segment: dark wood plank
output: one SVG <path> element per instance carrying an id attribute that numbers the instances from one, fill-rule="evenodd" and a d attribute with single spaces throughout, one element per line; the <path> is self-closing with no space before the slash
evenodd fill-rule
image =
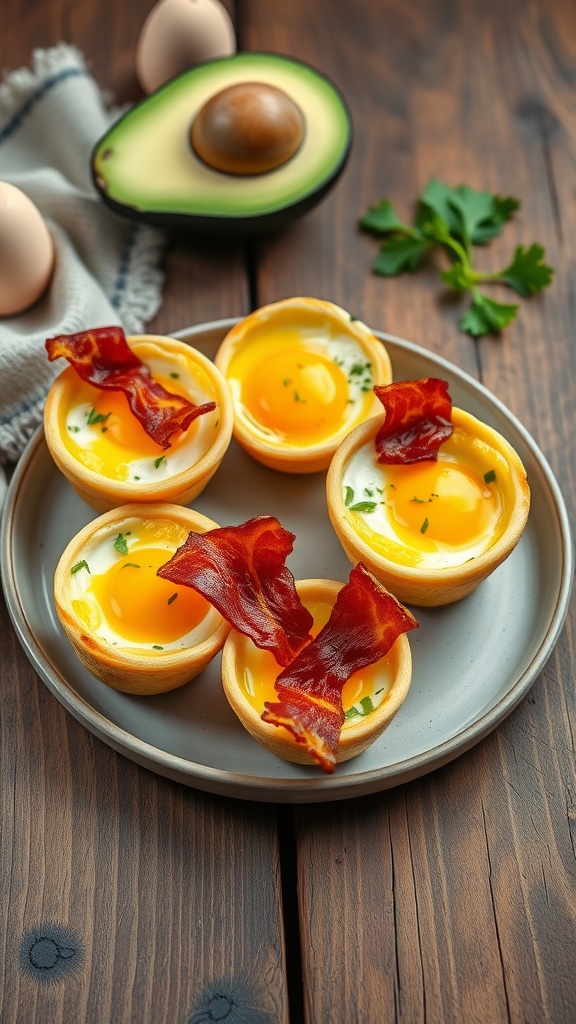
<path id="1" fill-rule="evenodd" d="M 274 807 L 208 797 L 137 767 L 93 737 L 56 702 L 21 656 L 3 606 L 0 613 L 3 656 L 0 666 L 0 756 L 2 843 L 0 942 L 5 954 L 0 1000 L 2 1022 L 92 1020 L 123 1022 L 190 1020 L 227 999 L 278 1021 L 287 1020 L 278 911 L 280 899 Z M 74 954 L 59 953 L 61 965 L 73 968 L 54 983 L 40 975 L 42 944 L 51 943 Z"/>

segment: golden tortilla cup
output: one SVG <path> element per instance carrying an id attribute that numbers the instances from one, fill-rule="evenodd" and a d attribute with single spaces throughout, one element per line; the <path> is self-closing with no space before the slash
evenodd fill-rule
<path id="1" fill-rule="evenodd" d="M 180 506 L 160 503 L 156 504 L 131 504 L 108 511 L 83 528 L 68 544 L 57 565 L 54 581 L 55 606 L 61 625 L 78 658 L 88 671 L 112 688 L 131 694 L 152 695 L 180 687 L 200 673 L 223 646 L 230 627 L 216 610 L 189 588 L 177 586 L 156 576 L 156 568 L 167 561 L 192 531 L 202 533 L 215 528 L 218 524 L 196 512 Z"/>
<path id="2" fill-rule="evenodd" d="M 226 640 L 222 655 L 222 685 L 229 703 L 243 725 L 253 738 L 278 757 L 294 763 L 315 765 L 315 761 L 284 727 L 278 727 L 261 719 L 265 699 L 274 702 L 277 698 L 270 682 L 282 669 L 268 652 L 258 651 L 252 641 L 233 629 Z M 363 673 L 357 673 L 344 685 L 343 704 L 346 715 L 336 756 L 337 763 L 351 759 L 369 747 L 386 729 L 406 698 L 412 678 L 412 661 L 410 645 L 406 634 L 401 634 L 387 655 L 374 665 L 363 671 L 364 683 L 360 678 Z M 331 608 L 343 584 L 332 580 L 311 579 L 296 582 L 297 589 L 304 603 L 314 614 L 319 604 Z M 253 658 L 255 665 L 260 667 L 262 675 L 252 671 Z M 269 677 L 260 689 L 264 673 Z"/>
<path id="3" fill-rule="evenodd" d="M 178 391 L 198 405 L 214 401 L 217 408 L 197 417 L 185 433 L 167 449 L 163 449 L 148 437 L 119 392 L 103 391 L 84 383 L 69 365 L 54 382 L 48 394 L 44 415 L 44 426 L 47 445 L 55 463 L 77 492 L 91 507 L 100 512 L 131 502 L 165 502 L 186 505 L 202 491 L 218 468 L 231 441 L 233 418 L 232 405 L 227 384 L 218 370 L 206 356 L 179 340 L 155 335 L 141 335 L 127 338 L 128 345 L 151 370 L 155 379 L 161 377 L 167 390 Z"/>
<path id="4" fill-rule="evenodd" d="M 234 437 L 253 458 L 271 468 L 288 473 L 311 473 L 325 470 L 340 441 L 355 425 L 376 414 L 381 406 L 372 389 L 375 384 L 389 384 L 392 378 L 389 356 L 384 346 L 365 325 L 335 304 L 315 298 L 294 297 L 261 307 L 234 326 L 223 340 L 216 354 L 215 363 L 229 382 L 234 402 Z"/>
<path id="5" fill-rule="evenodd" d="M 419 517 L 420 527 L 409 530 L 396 523 L 390 533 L 387 506 L 396 500 L 385 481 L 386 466 L 378 466 L 374 452 L 374 439 L 384 417 L 377 417 L 353 430 L 338 448 L 327 474 L 327 506 L 333 527 L 350 561 L 355 564 L 360 560 L 404 605 L 437 606 L 455 602 L 469 594 L 509 556 L 519 541 L 527 521 L 530 504 L 530 492 L 524 467 L 516 451 L 499 432 L 461 409 L 452 408 L 453 435 L 441 448 L 454 463 L 471 466 L 493 511 L 492 520 L 481 537 L 472 542 L 451 543 L 457 528 L 447 520 L 443 527 L 448 541 L 437 544 L 429 537 L 428 525 L 438 493 L 415 494 L 411 499 Z M 374 474 L 368 486 L 369 472 Z"/>

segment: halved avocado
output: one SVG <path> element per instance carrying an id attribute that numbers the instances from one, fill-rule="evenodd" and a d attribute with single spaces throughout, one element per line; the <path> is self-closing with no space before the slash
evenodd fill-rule
<path id="1" fill-rule="evenodd" d="M 253 232 L 276 230 L 314 206 L 335 183 L 344 166 L 350 150 L 352 133 L 351 119 L 346 103 L 336 87 L 323 75 L 302 62 L 278 54 L 254 52 L 243 52 L 203 63 L 175 77 L 130 109 L 97 143 L 92 155 L 92 173 L 95 184 L 105 202 L 120 214 L 157 226 L 198 231 Z M 190 132 L 199 112 L 217 93 L 243 83 L 262 83 L 283 91 L 302 113 L 303 135 L 296 152 L 279 167 L 259 173 L 225 173 L 210 166 L 194 152 Z"/>

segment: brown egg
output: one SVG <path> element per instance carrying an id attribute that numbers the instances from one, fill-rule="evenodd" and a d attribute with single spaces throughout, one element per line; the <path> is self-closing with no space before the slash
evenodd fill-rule
<path id="1" fill-rule="evenodd" d="M 11 316 L 26 310 L 38 300 L 46 289 L 51 277 L 54 261 L 54 249 L 51 235 L 41 214 L 30 198 L 18 188 L 8 182 L 0 182 L 0 316 Z"/>
<path id="2" fill-rule="evenodd" d="M 298 151 L 304 134 L 304 118 L 298 106 L 284 91 L 274 86 L 259 82 L 246 82 L 227 87 L 210 98 L 196 115 L 191 128 L 191 143 L 198 157 L 214 169 L 230 174 L 249 175 L 267 172 L 283 165 Z"/>
<path id="3" fill-rule="evenodd" d="M 151 10 L 143 25 L 137 45 L 135 59 L 137 77 L 144 92 L 150 93 L 174 76 L 204 61 L 233 54 L 236 49 L 235 33 L 230 16 L 220 0 L 160 0 Z"/>

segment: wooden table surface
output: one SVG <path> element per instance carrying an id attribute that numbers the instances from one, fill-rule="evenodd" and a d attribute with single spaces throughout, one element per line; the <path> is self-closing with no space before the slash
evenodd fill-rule
<path id="1" fill-rule="evenodd" d="M 0 679 L 0 1019 L 2 1023 L 225 1024 L 476 1024 L 572 1024 L 576 1019 L 576 912 L 575 639 L 572 613 L 544 670 L 521 705 L 484 740 L 451 763 L 415 781 L 359 799 L 297 806 L 250 802 L 212 795 L 166 780 L 109 748 L 69 715 L 38 678 L 19 645 L 2 600 Z M 409 339 L 476 376 L 522 421 L 549 461 L 573 518 L 576 494 L 574 318 L 576 267 L 576 8 L 572 0 L 314 0 L 244 0 L 231 6 L 241 50 L 275 50 L 309 62 L 332 78 L 347 96 L 356 129 L 350 161 L 337 186 L 317 208 L 280 234 L 253 241 L 203 243 L 189 236 L 169 239 L 163 306 L 149 329 L 164 334 L 199 322 L 239 315 L 284 296 L 304 294 L 332 299 L 378 329 Z M 370 272 L 376 243 L 357 229 L 358 216 L 382 196 L 391 197 L 404 217 L 429 178 L 519 197 L 523 207 L 500 238 L 478 256 L 485 268 L 496 269 L 515 245 L 539 240 L 556 271 L 553 285 L 539 297 L 521 301 L 520 317 L 501 334 L 476 341 L 457 329 L 463 303 L 446 298 L 434 267 L 388 280 Z M 0 67 L 6 72 L 29 64 L 32 49 L 70 41 L 83 52 L 96 79 L 119 103 L 140 98 L 134 71 L 134 46 L 151 1 L 1 0 Z M 56 969 L 43 978 L 33 969 L 35 951 L 57 948 Z"/>

